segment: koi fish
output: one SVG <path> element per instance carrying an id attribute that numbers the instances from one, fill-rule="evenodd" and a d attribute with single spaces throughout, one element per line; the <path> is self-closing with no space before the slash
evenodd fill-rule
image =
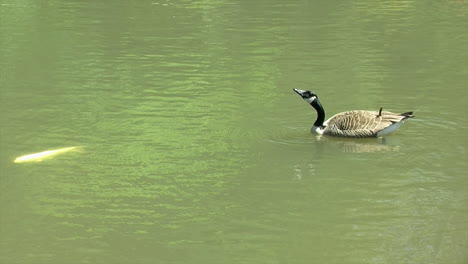
<path id="1" fill-rule="evenodd" d="M 76 146 L 72 147 L 68 147 L 59 149 L 45 151 L 37 153 L 30 154 L 18 157 L 13 161 L 16 163 L 35 162 L 39 162 L 45 159 L 54 157 L 63 153 L 70 152 L 70 151 L 79 150 L 80 146 Z"/>

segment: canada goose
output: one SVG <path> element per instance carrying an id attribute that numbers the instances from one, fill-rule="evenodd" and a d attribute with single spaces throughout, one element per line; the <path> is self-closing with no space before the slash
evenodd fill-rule
<path id="1" fill-rule="evenodd" d="M 357 110 L 344 112 L 333 115 L 332 117 L 325 121 L 325 112 L 316 94 L 310 91 L 306 91 L 297 89 L 292 89 L 298 94 L 317 111 L 318 116 L 310 131 L 319 134 L 343 137 L 380 137 L 388 134 L 399 128 L 406 119 L 414 117 L 413 112 L 397 113 L 382 111 L 382 108 L 378 111 Z"/>

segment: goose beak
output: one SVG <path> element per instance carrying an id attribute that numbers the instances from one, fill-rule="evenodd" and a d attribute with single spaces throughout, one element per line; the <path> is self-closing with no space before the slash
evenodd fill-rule
<path id="1" fill-rule="evenodd" d="M 300 95 L 302 97 L 304 96 L 302 95 L 306 92 L 303 90 L 297 89 L 293 89 L 293 91 Z"/>

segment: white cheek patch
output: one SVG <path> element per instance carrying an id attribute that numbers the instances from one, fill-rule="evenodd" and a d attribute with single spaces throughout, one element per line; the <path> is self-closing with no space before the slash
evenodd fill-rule
<path id="1" fill-rule="evenodd" d="M 304 98 L 304 100 L 310 104 L 311 103 L 318 97 L 315 96 L 313 96 L 309 98 Z"/>

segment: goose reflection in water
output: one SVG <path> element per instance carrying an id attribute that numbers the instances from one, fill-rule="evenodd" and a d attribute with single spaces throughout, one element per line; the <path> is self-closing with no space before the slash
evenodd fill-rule
<path id="1" fill-rule="evenodd" d="M 326 143 L 330 145 L 339 148 L 342 152 L 351 153 L 361 153 L 384 152 L 399 151 L 400 147 L 395 140 L 390 141 L 386 138 L 380 138 L 377 140 L 360 140 L 358 141 L 347 138 L 334 138 L 326 137 L 319 135 L 317 137 L 316 135 L 317 143 L 318 144 Z"/>

